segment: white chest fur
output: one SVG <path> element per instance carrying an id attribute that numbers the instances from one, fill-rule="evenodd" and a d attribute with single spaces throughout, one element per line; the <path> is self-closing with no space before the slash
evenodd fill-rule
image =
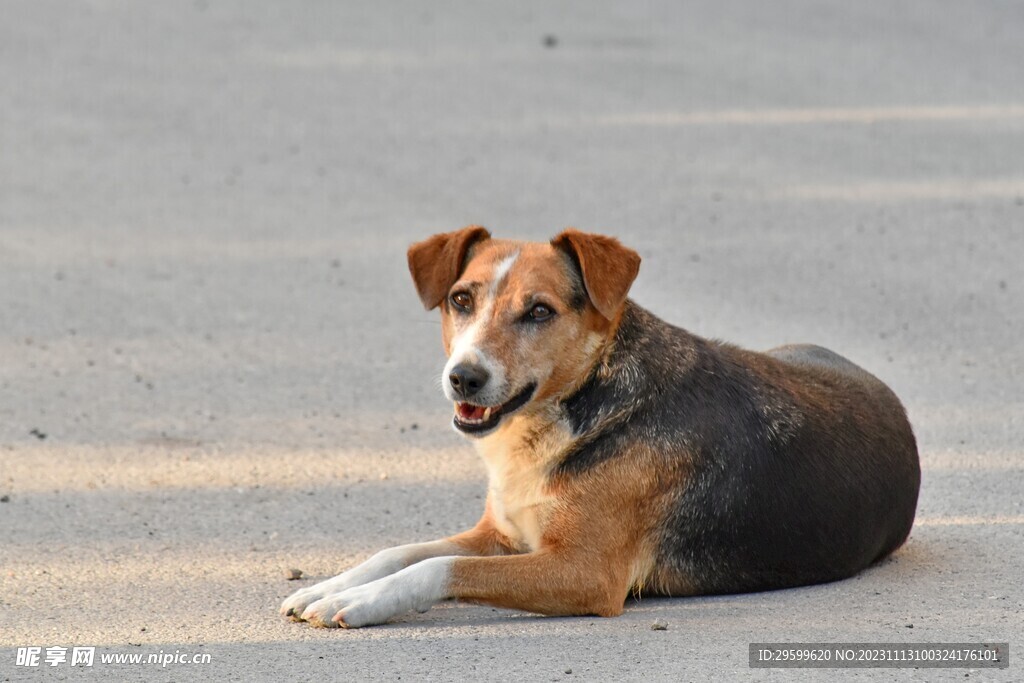
<path id="1" fill-rule="evenodd" d="M 556 498 L 547 491 L 547 478 L 555 458 L 566 446 L 570 437 L 568 428 L 555 428 L 549 436 L 535 441 L 530 448 L 526 447 L 520 431 L 522 427 L 515 418 L 496 433 L 477 441 L 477 449 L 487 467 L 489 478 L 488 499 L 496 528 L 525 550 L 530 551 L 538 548 Z"/>

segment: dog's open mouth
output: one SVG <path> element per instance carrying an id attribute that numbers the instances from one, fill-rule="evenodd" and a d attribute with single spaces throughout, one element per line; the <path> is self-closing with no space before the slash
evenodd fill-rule
<path id="1" fill-rule="evenodd" d="M 528 402 L 536 389 L 536 383 L 531 383 L 508 401 L 498 406 L 481 406 L 465 402 L 455 402 L 454 407 L 455 412 L 453 423 L 458 430 L 471 434 L 484 432 L 496 427 L 503 417 L 510 415 Z"/>

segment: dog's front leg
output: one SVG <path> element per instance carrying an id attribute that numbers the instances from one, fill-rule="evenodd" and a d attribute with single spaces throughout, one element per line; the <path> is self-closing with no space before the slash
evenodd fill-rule
<path id="1" fill-rule="evenodd" d="M 411 610 L 425 611 L 441 600 L 454 598 L 551 615 L 585 615 L 615 616 L 622 612 L 630 581 L 628 561 L 623 557 L 607 558 L 570 550 L 542 550 L 528 555 L 493 557 L 439 557 L 425 560 L 389 576 L 330 596 L 310 605 L 302 617 L 323 625 L 357 627 L 382 623 L 392 617 Z"/>
<path id="2" fill-rule="evenodd" d="M 447 540 L 439 540 L 429 542 L 404 545 L 386 549 L 378 552 L 364 562 L 338 575 L 311 586 L 300 589 L 287 598 L 280 607 L 280 614 L 302 620 L 308 620 L 304 615 L 308 606 L 329 596 L 337 594 L 354 587 L 369 583 L 399 571 L 413 564 L 432 557 L 458 555 L 463 554 L 460 547 Z"/>
<path id="3" fill-rule="evenodd" d="M 484 518 L 475 528 L 449 538 L 423 543 L 405 545 L 382 550 L 363 563 L 332 578 L 296 591 L 282 603 L 280 610 L 282 615 L 329 626 L 338 625 L 324 620 L 318 610 L 309 610 L 310 606 L 352 588 L 373 582 L 431 558 L 472 555 L 492 555 L 511 551 L 506 539 Z"/>

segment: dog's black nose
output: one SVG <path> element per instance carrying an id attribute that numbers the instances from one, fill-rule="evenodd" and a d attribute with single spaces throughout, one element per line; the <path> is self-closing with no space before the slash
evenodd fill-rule
<path id="1" fill-rule="evenodd" d="M 478 393 L 486 384 L 490 376 L 488 372 L 479 365 L 459 364 L 454 368 L 449 376 L 449 381 L 454 392 L 460 396 L 467 399 Z"/>

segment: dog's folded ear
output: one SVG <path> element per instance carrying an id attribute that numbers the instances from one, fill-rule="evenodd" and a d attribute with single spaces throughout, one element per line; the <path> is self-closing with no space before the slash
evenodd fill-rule
<path id="1" fill-rule="evenodd" d="M 601 315 L 609 320 L 614 320 L 624 303 L 629 290 L 638 272 L 641 259 L 636 252 L 624 246 L 616 239 L 606 236 L 584 233 L 570 227 L 551 240 L 552 245 L 567 252 L 578 264 L 589 299 Z"/>
<path id="2" fill-rule="evenodd" d="M 472 245 L 476 242 L 490 238 L 490 234 L 484 227 L 472 225 L 454 232 L 437 234 L 423 241 L 410 245 L 407 255 L 409 268 L 420 298 L 427 311 L 437 307 L 445 298 L 450 288 L 458 278 L 464 268 L 467 255 Z"/>

